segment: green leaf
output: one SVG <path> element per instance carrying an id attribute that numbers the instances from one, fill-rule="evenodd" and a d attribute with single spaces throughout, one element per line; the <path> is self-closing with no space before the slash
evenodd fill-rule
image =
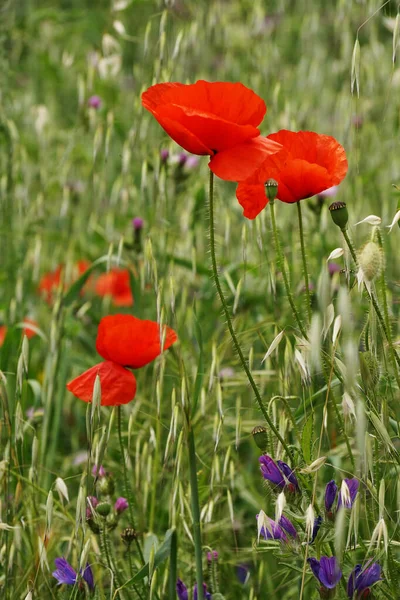
<path id="1" fill-rule="evenodd" d="M 312 461 L 312 446 L 313 424 L 313 413 L 311 413 L 306 422 L 303 428 L 301 439 L 301 446 L 305 462 L 308 464 Z"/>
<path id="2" fill-rule="evenodd" d="M 164 562 L 170 555 L 172 551 L 176 552 L 176 529 L 171 527 L 166 533 L 164 541 L 155 554 L 154 559 L 154 569 Z M 149 574 L 149 563 L 146 563 L 134 576 L 125 583 L 118 589 L 120 590 L 134 583 L 141 581 L 146 578 Z"/>

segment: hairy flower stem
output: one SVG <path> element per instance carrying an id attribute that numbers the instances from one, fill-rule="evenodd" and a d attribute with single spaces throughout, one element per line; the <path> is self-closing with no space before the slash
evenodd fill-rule
<path id="1" fill-rule="evenodd" d="M 400 369 L 400 358 L 394 348 L 391 333 L 386 326 L 384 319 L 377 301 L 373 292 L 370 293 L 364 282 L 364 287 L 367 294 L 373 305 L 375 311 L 382 330 L 385 336 L 389 346 L 389 353 L 397 382 L 400 388 L 400 379 L 398 371 L 398 366 Z M 350 252 L 356 266 L 358 266 L 358 262 L 355 250 L 352 242 L 346 230 L 342 228 L 342 233 Z"/>
<path id="2" fill-rule="evenodd" d="M 129 509 L 130 526 L 135 530 L 135 521 L 133 511 L 133 497 L 130 486 L 128 480 L 127 469 L 125 455 L 125 451 L 122 436 L 122 408 L 120 404 L 117 409 L 118 436 L 119 440 L 121 456 L 123 466 L 124 484 L 126 496 L 129 504 L 128 511 Z M 136 546 L 142 565 L 144 565 L 145 561 L 143 553 L 137 536 L 135 536 L 135 542 Z"/>
<path id="3" fill-rule="evenodd" d="M 188 424 L 189 429 L 188 433 L 189 453 L 190 488 L 191 492 L 191 504 L 193 519 L 193 535 L 195 550 L 196 573 L 196 577 L 198 589 L 198 600 L 204 600 L 203 587 L 202 553 L 202 546 L 200 520 L 200 511 L 198 489 L 196 460 L 195 443 L 193 428 L 192 424 L 189 419 Z"/>
<path id="4" fill-rule="evenodd" d="M 300 201 L 296 202 L 297 208 L 299 229 L 301 248 L 303 267 L 305 285 L 306 299 L 307 306 L 308 322 L 311 323 L 312 314 L 311 311 L 311 301 L 309 283 L 308 269 L 306 257 L 304 238 L 304 234 L 302 214 L 301 203 Z"/>
<path id="5" fill-rule="evenodd" d="M 224 296 L 219 277 L 216 259 L 215 244 L 214 219 L 214 197 L 213 174 L 210 170 L 209 189 L 209 227 L 210 249 L 212 264 L 212 268 L 213 276 L 217 290 L 222 306 L 233 344 L 238 355 L 241 364 L 246 374 L 255 396 L 259 407 L 268 425 L 285 450 L 288 455 L 293 459 L 291 451 L 283 438 L 269 416 L 267 411 L 264 406 L 260 393 L 245 359 L 234 329 L 227 304 Z"/>
<path id="6" fill-rule="evenodd" d="M 118 574 L 112 561 L 107 532 L 106 524 L 104 523 L 101 530 L 100 535 L 100 544 L 101 552 L 112 575 L 115 583 L 116 588 L 122 587 L 119 580 Z M 124 600 L 124 595 L 117 591 L 115 597 L 121 599 L 119 600 Z"/>
<path id="7" fill-rule="evenodd" d="M 288 297 L 290 305 L 294 315 L 295 319 L 303 337 L 307 340 L 308 338 L 307 334 L 301 321 L 299 314 L 295 305 L 292 293 L 290 287 L 288 277 L 284 263 L 276 222 L 275 213 L 275 202 L 271 200 L 270 205 L 270 209 L 272 226 L 278 263 L 278 266 L 282 274 L 284 282 L 286 293 Z"/>

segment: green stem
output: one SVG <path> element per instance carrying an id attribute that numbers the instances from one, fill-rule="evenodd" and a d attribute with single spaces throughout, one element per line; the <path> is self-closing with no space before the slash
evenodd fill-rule
<path id="1" fill-rule="evenodd" d="M 159 449 L 161 441 L 161 421 L 159 412 L 157 410 L 156 423 L 156 444 L 154 454 L 152 474 L 152 489 L 150 510 L 149 527 L 149 531 L 153 532 L 154 525 L 157 500 L 157 477 L 159 470 Z"/>
<path id="2" fill-rule="evenodd" d="M 199 600 L 204 600 L 203 589 L 202 551 L 202 546 L 200 520 L 200 513 L 198 489 L 196 459 L 194 434 L 191 421 L 188 423 L 189 429 L 188 435 L 189 449 L 189 464 L 190 478 L 191 504 L 193 519 L 193 535 L 195 550 L 196 575 L 198 594 Z"/>
<path id="3" fill-rule="evenodd" d="M 302 323 L 294 301 L 293 296 L 291 291 L 287 274 L 284 262 L 280 243 L 278 233 L 276 222 L 275 213 L 275 207 L 274 209 L 275 201 L 270 201 L 270 207 L 272 226 L 274 236 L 278 265 L 283 277 L 286 293 L 288 297 L 290 305 L 294 315 L 295 319 L 303 337 L 307 340 L 308 338 L 307 334 Z"/>
<path id="4" fill-rule="evenodd" d="M 364 282 L 364 287 L 367 294 L 372 303 L 381 327 L 389 346 L 389 353 L 394 370 L 397 382 L 400 388 L 400 380 L 396 363 L 400 368 L 400 358 L 394 348 L 391 334 L 387 328 L 378 303 L 373 292 L 370 293 Z M 342 228 L 342 233 L 349 249 L 355 265 L 358 266 L 358 262 L 355 250 L 352 242 L 346 230 Z"/>
<path id="5" fill-rule="evenodd" d="M 133 510 L 133 496 L 128 481 L 127 469 L 125 457 L 125 453 L 123 441 L 122 436 L 122 408 L 120 404 L 117 408 L 118 437 L 119 439 L 120 449 L 123 467 L 124 482 L 125 492 L 128 500 L 129 508 L 128 506 L 130 521 L 130 526 L 135 530 L 135 522 Z M 141 547 L 137 536 L 135 536 L 135 542 L 136 546 L 142 565 L 144 565 L 145 561 Z"/>
<path id="6" fill-rule="evenodd" d="M 306 257 L 304 238 L 303 222 L 302 215 L 301 202 L 299 201 L 295 204 L 297 204 L 298 219 L 300 238 L 302 259 L 303 265 L 304 276 L 306 297 L 308 320 L 310 324 L 312 316 L 311 309 L 311 301 L 309 283 L 308 269 Z"/>
<path id="7" fill-rule="evenodd" d="M 259 407 L 268 425 L 285 450 L 288 455 L 293 458 L 291 451 L 283 438 L 269 416 L 267 411 L 264 406 L 260 393 L 245 359 L 234 329 L 227 304 L 223 292 L 219 278 L 216 259 L 215 244 L 214 219 L 214 206 L 213 183 L 213 174 L 210 170 L 209 191 L 209 223 L 210 251 L 211 255 L 213 276 L 224 313 L 233 344 L 239 357 L 241 364 L 246 374 L 255 396 Z"/>

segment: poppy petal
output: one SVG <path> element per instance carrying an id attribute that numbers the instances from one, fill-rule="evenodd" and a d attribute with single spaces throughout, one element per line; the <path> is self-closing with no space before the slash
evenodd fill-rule
<path id="1" fill-rule="evenodd" d="M 105 317 L 100 321 L 96 343 L 97 352 L 106 360 L 111 360 L 123 366 L 134 368 L 140 368 L 152 361 L 161 354 L 160 327 L 157 322 L 139 319 L 131 315 L 118 314 Z M 164 325 L 165 337 L 163 350 L 167 349 L 178 339 L 176 332 Z"/>
<path id="2" fill-rule="evenodd" d="M 110 361 L 106 361 L 96 365 L 83 373 L 71 381 L 67 385 L 67 389 L 77 397 L 85 402 L 91 402 L 92 400 L 94 386 L 97 375 L 100 377 L 101 393 L 101 405 L 106 406 L 115 406 L 129 403 L 134 399 L 136 392 L 136 380 L 134 375 L 129 371 L 118 364 Z"/>
<path id="3" fill-rule="evenodd" d="M 263 184 L 253 184 L 239 183 L 236 192 L 237 199 L 244 210 L 243 215 L 249 219 L 253 219 L 265 208 L 268 203 L 268 198 L 266 194 L 265 187 Z"/>
<path id="4" fill-rule="evenodd" d="M 95 290 L 96 294 L 102 297 L 105 296 L 111 296 L 114 305 L 119 306 L 132 306 L 134 302 L 130 284 L 130 275 L 128 269 L 120 269 L 116 268 L 99 276 L 96 282 Z"/>
<path id="5" fill-rule="evenodd" d="M 210 159 L 209 166 L 213 173 L 224 180 L 241 182 L 254 177 L 259 169 L 262 167 L 266 159 L 282 150 L 282 146 L 274 141 L 262 136 L 259 136 L 246 142 L 218 153 Z M 260 182 L 264 183 L 266 180 L 261 177 Z"/>
<path id="6" fill-rule="evenodd" d="M 142 94 L 142 103 L 145 108 L 150 111 L 171 138 L 188 151 L 200 155 L 208 154 L 213 155 L 215 151 L 220 151 L 259 135 L 257 127 L 264 117 L 266 110 L 265 102 L 251 90 L 239 83 L 223 82 L 207 82 L 202 80 L 190 85 L 175 83 L 155 84 Z"/>

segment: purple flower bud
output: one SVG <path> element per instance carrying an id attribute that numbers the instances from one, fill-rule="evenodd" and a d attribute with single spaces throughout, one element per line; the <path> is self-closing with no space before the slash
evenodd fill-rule
<path id="1" fill-rule="evenodd" d="M 166 163 L 169 157 L 169 150 L 167 149 L 161 149 L 160 154 L 160 156 L 162 163 Z"/>
<path id="2" fill-rule="evenodd" d="M 179 600 L 188 600 L 188 593 L 187 589 L 182 580 L 178 579 L 176 585 L 176 589 L 177 595 Z"/>
<path id="3" fill-rule="evenodd" d="M 207 560 L 210 564 L 211 563 L 218 560 L 218 553 L 217 551 L 207 552 Z"/>
<path id="4" fill-rule="evenodd" d="M 291 536 L 294 538 L 298 537 L 297 536 L 297 532 L 294 526 L 291 522 L 286 516 L 282 515 L 279 521 L 279 525 Z"/>
<path id="5" fill-rule="evenodd" d="M 139 231 L 142 230 L 144 223 L 143 219 L 140 217 L 135 217 L 132 221 L 132 225 L 135 231 Z"/>
<path id="6" fill-rule="evenodd" d="M 239 581 L 242 585 L 246 584 L 249 578 L 250 573 L 249 568 L 246 564 L 241 564 L 237 565 L 236 570 L 237 577 Z"/>
<path id="7" fill-rule="evenodd" d="M 372 563 L 369 561 L 363 571 L 360 564 L 356 565 L 349 577 L 347 588 L 347 592 L 348 598 L 352 599 L 354 595 L 354 592 L 357 592 L 357 598 L 362 597 L 362 593 L 370 588 L 375 583 L 382 580 L 381 575 L 381 566 L 377 563 Z"/>
<path id="8" fill-rule="evenodd" d="M 97 95 L 92 95 L 88 100 L 88 105 L 89 107 L 97 110 L 101 107 L 102 103 L 102 102 L 101 98 Z"/>
<path id="9" fill-rule="evenodd" d="M 94 465 L 92 469 L 92 475 L 99 478 L 107 476 L 106 475 L 106 471 L 102 465 L 101 464 L 99 468 L 97 468 L 97 465 Z"/>
<path id="10" fill-rule="evenodd" d="M 319 516 L 315 518 L 313 528 L 311 542 L 310 540 L 309 544 L 312 544 L 315 540 L 321 526 L 323 520 L 321 516 Z"/>
<path id="11" fill-rule="evenodd" d="M 329 262 L 328 265 L 328 271 L 330 276 L 333 277 L 336 273 L 340 273 L 342 269 L 342 267 L 338 264 L 334 262 Z"/>
<path id="12" fill-rule="evenodd" d="M 260 467 L 262 474 L 264 478 L 280 488 L 283 489 L 285 485 L 285 482 L 281 472 L 276 464 L 270 456 L 266 455 L 259 456 Z"/>
<path id="13" fill-rule="evenodd" d="M 129 505 L 128 501 L 124 498 L 123 497 L 119 497 L 116 501 L 114 506 L 114 510 L 119 514 L 120 514 L 126 510 L 127 508 L 128 510 Z"/>
<path id="14" fill-rule="evenodd" d="M 88 496 L 87 498 L 88 502 L 88 506 L 86 509 L 86 518 L 89 519 L 92 517 L 92 508 L 95 509 L 99 503 L 99 501 L 96 497 L 92 496 Z"/>
<path id="15" fill-rule="evenodd" d="M 287 480 L 290 483 L 286 486 L 289 492 L 297 492 L 299 491 L 299 487 L 297 479 L 292 470 L 287 464 L 282 461 L 278 460 L 277 464 L 279 468 L 285 476 Z"/>
<path id="16" fill-rule="evenodd" d="M 211 595 L 208 591 L 207 593 L 207 586 L 204 582 L 203 585 L 203 594 L 204 600 L 211 600 Z M 198 600 L 198 597 L 197 584 L 195 584 L 194 589 L 193 600 Z"/>
<path id="17" fill-rule="evenodd" d="M 184 166 L 185 165 L 187 160 L 189 156 L 187 153 L 183 152 L 180 152 L 178 156 L 178 163 L 180 166 Z"/>
<path id="18" fill-rule="evenodd" d="M 319 562 L 316 558 L 309 558 L 308 561 L 311 569 L 314 575 L 325 589 L 334 589 L 342 577 L 342 573 L 340 569 L 339 564 L 336 557 L 332 557 L 322 556 Z"/>
<path id="19" fill-rule="evenodd" d="M 82 574 L 83 579 L 85 580 L 89 588 L 89 589 L 93 590 L 95 586 L 94 587 L 94 582 L 93 573 L 91 568 L 89 564 L 87 563 L 85 568 Z"/>
<path id="20" fill-rule="evenodd" d="M 330 512 L 332 508 L 334 502 L 336 498 L 338 488 L 334 480 L 332 480 L 326 485 L 325 494 L 325 508 L 327 512 Z"/>
<path id="21" fill-rule="evenodd" d="M 345 481 L 348 487 L 350 496 L 349 500 L 344 504 L 344 508 L 352 508 L 354 502 L 358 491 L 359 485 L 359 480 L 354 478 L 350 479 L 345 478 L 344 482 Z M 337 508 L 339 509 L 342 505 L 342 501 L 341 492 L 339 491 L 338 501 Z"/>

